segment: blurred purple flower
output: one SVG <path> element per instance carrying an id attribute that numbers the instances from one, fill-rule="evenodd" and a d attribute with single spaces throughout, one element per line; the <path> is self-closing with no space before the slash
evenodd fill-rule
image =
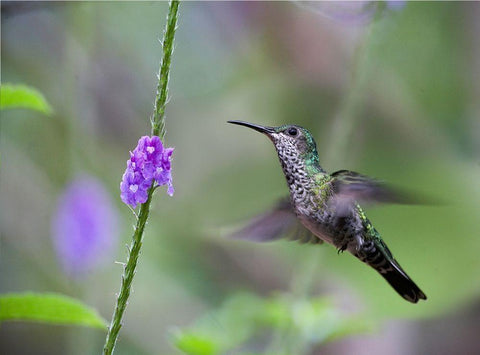
<path id="1" fill-rule="evenodd" d="M 67 187 L 59 199 L 56 212 L 52 219 L 52 238 L 60 264 L 67 275 L 75 277 L 80 277 L 100 265 L 102 261 L 107 259 L 115 245 L 118 228 L 118 221 L 117 212 L 104 186 L 95 178 L 88 176 L 81 176 L 72 181 Z"/>
<path id="2" fill-rule="evenodd" d="M 136 208 L 137 204 L 141 204 L 147 201 L 148 195 L 148 190 L 154 180 L 159 185 L 167 185 L 167 192 L 171 197 L 175 191 L 172 184 L 171 165 L 171 159 L 174 148 L 164 148 L 159 136 L 150 137 L 144 136 L 139 139 L 136 149 L 130 153 L 130 158 L 127 162 L 127 168 L 123 176 L 120 184 L 121 198 L 124 203 Z"/>

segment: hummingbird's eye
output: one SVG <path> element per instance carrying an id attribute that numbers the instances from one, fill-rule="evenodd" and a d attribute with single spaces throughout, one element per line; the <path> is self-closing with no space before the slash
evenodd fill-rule
<path id="1" fill-rule="evenodd" d="M 290 127 L 287 132 L 290 136 L 296 136 L 298 132 L 298 130 L 294 127 Z"/>

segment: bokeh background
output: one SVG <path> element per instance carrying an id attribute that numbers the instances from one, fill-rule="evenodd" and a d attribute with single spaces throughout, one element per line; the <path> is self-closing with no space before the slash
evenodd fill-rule
<path id="1" fill-rule="evenodd" d="M 170 82 L 166 144 L 175 147 L 173 166 L 175 196 L 169 197 L 163 190 L 156 193 L 133 292 L 115 353 L 120 354 L 177 354 L 171 335 L 207 316 L 220 329 L 228 327 L 214 314 L 240 294 L 264 299 L 276 294 L 304 297 L 327 297 L 340 312 L 355 315 L 371 325 L 367 332 L 304 348 L 307 354 L 480 354 L 480 224 L 480 4 L 473 2 L 390 2 L 375 14 L 376 3 L 222 2 L 182 2 Z M 134 221 L 132 213 L 119 199 L 119 185 L 127 160 L 139 137 L 150 132 L 149 120 L 152 110 L 167 3 L 138 2 L 2 2 L 1 45 L 2 83 L 26 83 L 42 92 L 55 112 L 50 116 L 22 109 L 1 112 L 1 209 L 0 292 L 59 292 L 82 300 L 110 320 L 122 269 L 115 261 L 124 263 Z M 316 138 L 321 163 L 326 170 L 351 169 L 432 198 L 432 205 L 371 207 L 366 211 L 404 268 L 426 293 L 429 301 L 413 305 L 400 298 L 380 276 L 347 254 L 338 255 L 333 247 L 300 245 L 285 241 L 259 245 L 224 237 L 227 233 L 275 204 L 288 191 L 272 144 L 260 134 L 225 123 L 234 118 L 269 125 L 295 123 L 309 128 Z M 104 192 L 91 194 L 107 203 L 110 216 L 97 212 L 109 226 L 93 259 L 78 263 L 60 248 L 55 227 L 66 192 L 79 179 L 91 181 Z M 5 354 L 99 354 L 105 335 L 99 330 L 18 322 L 0 325 L 0 353 Z M 233 324 L 244 308 L 230 310 Z M 252 347 L 259 354 L 263 345 L 261 338 Z"/>

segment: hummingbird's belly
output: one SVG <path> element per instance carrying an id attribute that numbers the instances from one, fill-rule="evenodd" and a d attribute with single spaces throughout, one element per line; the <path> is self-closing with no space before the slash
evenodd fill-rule
<path id="1" fill-rule="evenodd" d="M 329 233 L 328 228 L 317 221 L 308 217 L 303 216 L 299 216 L 299 218 L 302 224 L 316 236 L 327 243 L 335 245 L 335 237 L 333 233 Z"/>
<path id="2" fill-rule="evenodd" d="M 355 251 L 363 243 L 364 227 L 359 217 L 355 214 L 349 217 L 339 217 L 325 211 L 322 211 L 322 213 L 308 216 L 309 215 L 302 215 L 298 216 L 302 224 L 316 236 L 326 242 L 344 250 Z"/>
<path id="3" fill-rule="evenodd" d="M 318 194 L 310 194 L 306 193 L 307 189 L 303 188 L 298 188 L 294 185 L 290 187 L 292 205 L 298 218 L 304 226 L 320 239 L 342 250 L 355 250 L 363 244 L 363 238 L 365 230 L 362 220 L 358 212 L 353 206 L 345 211 L 337 211 L 335 207 L 322 200 Z M 316 209 L 311 207 L 316 205 Z"/>

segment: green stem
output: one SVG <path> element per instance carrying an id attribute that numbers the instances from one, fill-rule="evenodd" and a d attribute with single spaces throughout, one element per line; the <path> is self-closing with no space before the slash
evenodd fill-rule
<path id="1" fill-rule="evenodd" d="M 124 272 L 122 276 L 121 289 L 117 299 L 116 306 L 108 332 L 103 350 L 103 354 L 112 354 L 122 324 L 122 320 L 130 294 L 133 278 L 135 274 L 143 238 L 143 234 L 147 219 L 148 219 L 149 211 L 154 188 L 152 186 L 149 191 L 147 201 L 140 206 L 140 211 L 135 229 L 131 246 L 129 250 L 127 263 L 124 268 Z"/>
<path id="2" fill-rule="evenodd" d="M 178 12 L 179 0 L 171 0 L 169 6 L 169 13 L 167 18 L 167 22 L 162 43 L 163 49 L 163 56 L 159 71 L 158 78 L 159 78 L 153 114 L 151 119 L 152 125 L 152 135 L 160 136 L 161 140 L 163 141 L 166 132 L 165 123 L 165 108 L 168 97 L 168 86 L 170 67 L 173 50 L 174 39 L 177 21 L 178 19 Z"/>
<path id="3" fill-rule="evenodd" d="M 152 197 L 155 190 L 154 181 L 148 192 L 148 198 L 146 202 L 141 205 L 126 263 L 122 277 L 120 292 L 118 296 L 115 308 L 106 338 L 103 350 L 103 355 L 109 355 L 113 353 L 117 338 L 122 325 L 122 321 L 131 291 L 131 287 L 136 270 L 142 244 L 145 226 L 148 219 Z M 161 140 L 165 135 L 165 115 L 164 115 L 168 92 L 168 78 L 170 69 L 171 57 L 173 50 L 174 37 L 178 16 L 178 12 L 179 0 L 172 0 L 169 4 L 169 10 L 163 44 L 163 56 L 159 73 L 157 91 L 153 116 L 151 121 L 152 125 L 152 135 L 157 135 L 161 134 Z"/>

